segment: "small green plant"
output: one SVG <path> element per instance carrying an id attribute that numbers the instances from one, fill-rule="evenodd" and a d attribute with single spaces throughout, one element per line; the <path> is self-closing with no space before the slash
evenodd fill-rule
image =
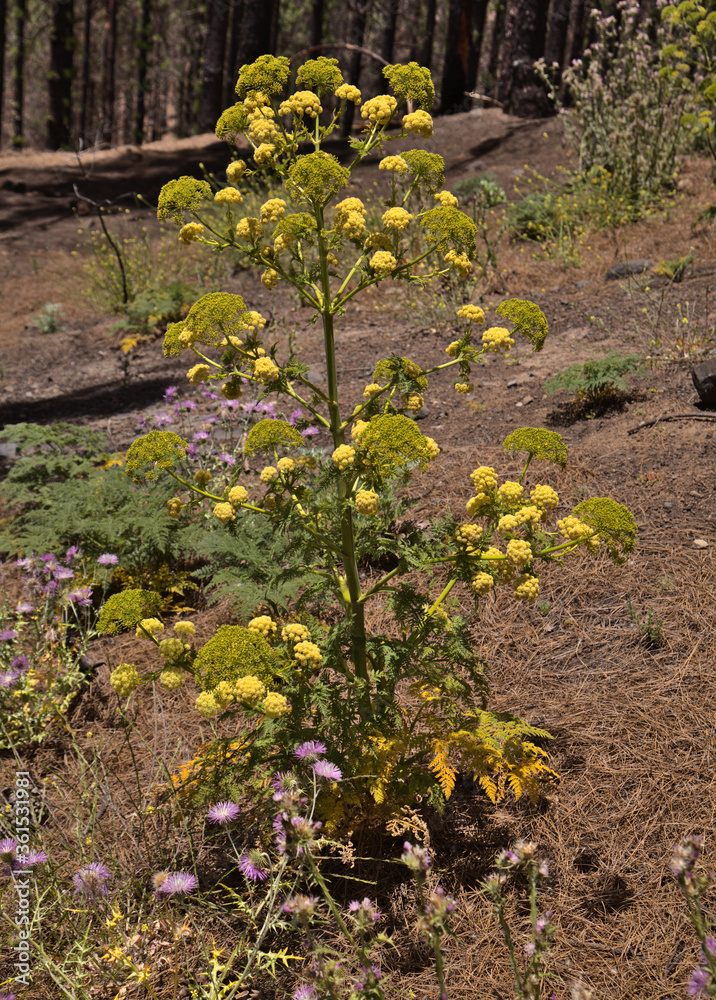
<path id="1" fill-rule="evenodd" d="M 545 616 L 548 614 L 551 608 L 551 601 L 547 600 L 538 601 L 536 606 L 539 613 Z"/>
<path id="2" fill-rule="evenodd" d="M 46 303 L 38 315 L 34 316 L 32 321 L 39 333 L 47 335 L 64 330 L 63 319 L 63 308 L 61 303 Z"/>
<path id="3" fill-rule="evenodd" d="M 662 629 L 663 627 L 663 619 L 654 620 L 652 608 L 648 608 L 646 618 L 641 618 L 634 607 L 631 598 L 629 594 L 628 601 L 629 613 L 631 620 L 637 624 L 641 637 L 646 645 L 650 647 L 657 647 L 662 643 L 663 639 Z"/>
<path id="4" fill-rule="evenodd" d="M 613 351 L 603 358 L 591 360 L 573 365 L 545 381 L 544 390 L 550 396 L 561 390 L 574 394 L 574 398 L 568 405 L 572 416 L 593 416 L 603 412 L 618 403 L 623 393 L 627 393 L 630 388 L 627 376 L 631 373 L 640 374 L 644 371 L 642 359 L 636 355 L 625 356 Z"/>
<path id="5" fill-rule="evenodd" d="M 693 252 L 689 252 L 688 254 L 673 260 L 661 260 L 654 268 L 654 274 L 668 278 L 671 283 L 681 283 L 687 269 L 695 260 L 696 256 Z"/>

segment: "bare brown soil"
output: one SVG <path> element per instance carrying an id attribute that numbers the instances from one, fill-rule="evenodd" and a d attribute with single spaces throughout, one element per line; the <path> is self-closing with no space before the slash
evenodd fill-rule
<path id="1" fill-rule="evenodd" d="M 707 834 L 706 865 L 716 871 L 713 778 L 716 638 L 715 414 L 699 408 L 690 377 L 691 358 L 678 358 L 677 330 L 705 343 L 716 322 L 707 294 L 716 274 L 716 230 L 690 223 L 713 196 L 708 163 L 684 163 L 680 192 L 670 213 L 588 240 L 579 270 L 533 257 L 532 244 L 505 245 L 485 306 L 512 296 L 535 300 L 547 315 L 551 333 L 540 355 L 521 345 L 512 364 L 496 358 L 476 372 L 472 397 L 456 396 L 447 375 L 432 379 L 420 428 L 438 440 L 443 454 L 430 473 L 412 486 L 424 521 L 448 508 L 460 514 L 470 493 L 468 475 L 479 464 L 494 465 L 504 476 L 516 472 L 500 444 L 515 427 L 546 425 L 562 397 L 546 398 L 543 381 L 569 364 L 616 350 L 654 358 L 647 376 L 633 379 L 633 395 L 620 410 L 569 425 L 553 424 L 570 448 L 567 470 L 545 472 L 567 509 L 585 495 L 611 496 L 631 507 L 639 525 L 638 547 L 625 566 L 614 567 L 603 557 L 576 556 L 562 573 L 554 566 L 541 576 L 540 605 L 486 600 L 474 641 L 492 668 L 491 708 L 512 711 L 553 733 L 549 756 L 561 779 L 538 804 L 508 801 L 495 808 L 469 781 L 460 781 L 443 816 L 428 818 L 440 882 L 458 898 L 453 937 L 446 942 L 449 996 L 477 1000 L 509 996 L 513 987 L 505 952 L 491 908 L 476 888 L 499 850 L 519 836 L 536 841 L 551 870 L 542 903 L 558 927 L 551 967 L 559 1000 L 579 976 L 603 999 L 665 1000 L 682 996 L 697 954 L 696 940 L 667 867 L 673 845 L 688 831 Z M 64 292 L 79 284 L 77 221 L 70 212 L 72 172 L 53 158 L 0 157 L 0 182 L 28 185 L 2 190 L 0 253 L 3 311 L 0 345 L 5 380 L 0 389 L 0 422 L 68 420 L 106 430 L 118 451 L 132 440 L 137 414 L 157 412 L 165 386 L 182 378 L 186 363 L 164 361 L 159 341 L 137 350 L 128 386 L 122 386 L 116 352 L 105 336 L 111 321 L 80 295 L 71 303 Z M 568 160 L 556 122 L 511 122 L 495 111 L 440 120 L 430 147 L 446 157 L 446 187 L 477 170 L 491 170 L 508 191 L 526 163 L 546 175 Z M 415 305 L 382 286 L 347 315 L 337 334 L 343 397 L 359 395 L 377 357 L 393 352 L 433 365 L 451 338 L 420 299 Z M 400 950 L 386 952 L 385 965 L 396 973 L 394 997 L 433 1000 L 436 992 L 428 953 L 409 928 L 415 902 L 396 879 L 394 867 L 377 860 L 355 871 L 378 882 L 376 891 Z M 87 753 L 101 744 L 107 760 L 124 740 L 108 672 L 121 661 L 142 662 L 137 642 L 128 636 L 96 644 L 97 670 L 66 721 Z M 97 157 L 88 196 L 115 197 L 149 175 L 148 198 L 162 182 L 216 155 L 215 166 L 225 159 L 204 136 L 188 144 Z M 191 692 L 166 693 L 157 724 L 149 701 L 137 705 L 137 719 L 148 743 L 135 745 L 143 776 L 152 781 L 152 757 L 186 761 L 207 736 L 197 727 Z M 155 859 L 139 859 L 120 818 L 132 812 L 128 788 L 112 778 L 102 794 L 114 802 L 92 830 L 100 854 L 113 857 L 130 871 L 148 878 Z M 604 276 L 616 259 L 675 259 L 693 247 L 698 258 L 679 285 L 650 276 L 650 294 Z M 71 815 L 45 783 L 77 772 L 61 729 L 40 750 L 19 750 L 38 787 L 45 787 L 55 823 Z M 67 302 L 68 331 L 46 336 L 34 332 L 28 319 L 45 301 Z M 239 273 L 228 284 L 253 307 L 280 315 L 282 308 L 251 274 Z M 320 371 L 319 333 L 298 315 L 300 358 Z M 209 637 L 226 612 L 215 609 L 194 614 L 199 639 Z M 629 601 L 641 620 L 662 621 L 660 641 L 649 644 L 629 612 Z M 650 329 L 644 296 L 665 292 L 660 324 Z M 374 162 L 357 173 L 355 191 L 365 191 L 380 178 Z M 399 853 L 399 841 L 385 841 L 358 851 L 388 858 Z M 525 928 L 526 913 L 514 890 L 509 917 Z M 288 985 L 264 986 L 260 997 L 285 997 Z M 6 753 L 0 761 L 8 788 L 14 763 Z M 231 936 L 217 920 L 214 931 L 222 947 Z M 680 328 L 677 305 L 691 317 Z M 208 881 L 217 857 L 206 855 Z M 683 415 L 639 428 L 646 420 Z M 58 194 L 47 193 L 53 175 Z"/>

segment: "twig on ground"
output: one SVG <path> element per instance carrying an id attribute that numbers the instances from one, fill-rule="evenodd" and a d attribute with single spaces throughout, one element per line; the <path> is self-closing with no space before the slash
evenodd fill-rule
<path id="1" fill-rule="evenodd" d="M 641 429 L 658 424 L 658 423 L 672 420 L 689 419 L 693 419 L 711 421 L 716 421 L 716 414 L 712 415 L 706 414 L 696 413 L 694 414 L 676 414 L 662 415 L 647 421 L 641 423 L 635 427 L 628 430 L 627 433 L 630 435 L 635 433 Z"/>

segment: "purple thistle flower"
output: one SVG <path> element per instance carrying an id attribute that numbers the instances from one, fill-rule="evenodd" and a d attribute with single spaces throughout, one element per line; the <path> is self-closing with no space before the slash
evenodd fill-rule
<path id="1" fill-rule="evenodd" d="M 173 419 L 172 415 L 168 413 L 163 412 L 154 415 L 154 424 L 159 427 L 166 426 L 173 423 Z"/>
<path id="2" fill-rule="evenodd" d="M 271 786 L 275 791 L 274 800 L 277 801 L 290 790 L 294 782 L 294 778 L 292 772 L 277 772 L 271 782 Z"/>
<path id="3" fill-rule="evenodd" d="M 213 824 L 223 825 L 235 820 L 239 814 L 239 806 L 232 802 L 224 801 L 216 804 L 209 809 L 208 816 L 208 820 Z"/>
<path id="4" fill-rule="evenodd" d="M 172 385 L 166 388 L 163 399 L 164 397 L 164 401 L 171 402 L 178 391 L 178 386 Z"/>
<path id="5" fill-rule="evenodd" d="M 227 453 L 221 453 L 218 457 L 220 461 L 224 462 L 226 464 L 231 465 L 235 465 L 235 458 Z"/>
<path id="6" fill-rule="evenodd" d="M 106 881 L 112 878 L 112 874 L 102 862 L 92 862 L 77 871 L 73 877 L 74 893 L 82 895 L 90 899 L 96 899 L 101 896 L 106 896 L 108 892 Z"/>
<path id="7" fill-rule="evenodd" d="M 428 872 L 432 864 L 431 856 L 427 850 L 417 845 L 412 845 L 408 842 L 404 842 L 404 853 L 400 859 L 413 871 L 424 875 Z"/>
<path id="8" fill-rule="evenodd" d="M 54 553 L 46 553 L 39 557 L 42 562 L 47 563 L 55 560 L 55 557 Z"/>
<path id="9" fill-rule="evenodd" d="M 10 641 L 18 638 L 18 632 L 11 628 L 0 631 L 0 641 Z"/>
<path id="10" fill-rule="evenodd" d="M 188 399 L 190 400 L 185 400 L 181 402 L 181 408 L 192 411 L 196 409 L 196 405 L 195 401 Z"/>
<path id="11" fill-rule="evenodd" d="M 202 395 L 206 398 L 213 400 L 218 399 L 218 395 L 209 390 L 202 391 Z"/>
<path id="12" fill-rule="evenodd" d="M 194 875 L 185 871 L 168 874 L 161 882 L 157 889 L 157 893 L 168 896 L 186 894 L 190 893 L 198 886 L 198 881 Z"/>
<path id="13" fill-rule="evenodd" d="M 309 426 L 300 432 L 303 438 L 311 437 L 320 434 L 320 429 L 314 426 Z"/>
<path id="14" fill-rule="evenodd" d="M 711 977 L 708 967 L 702 966 L 697 966 L 691 973 L 687 986 L 687 991 L 688 995 L 694 997 L 703 996 L 707 996 L 707 989 L 710 983 Z"/>
<path id="15" fill-rule="evenodd" d="M 207 431 L 198 431 L 193 436 L 193 440 L 196 442 L 209 439 L 210 435 Z"/>
<path id="16" fill-rule="evenodd" d="M 28 602 L 22 602 L 17 605 L 15 609 L 16 613 L 21 615 L 33 613 L 31 612 L 34 611 L 34 605 Z"/>
<path id="17" fill-rule="evenodd" d="M 342 780 L 342 772 L 336 765 L 328 761 L 320 760 L 315 763 L 313 769 L 317 777 L 321 777 L 334 782 Z"/>
<path id="18" fill-rule="evenodd" d="M 0 862 L 10 863 L 14 860 L 18 845 L 18 841 L 13 838 L 5 838 L 0 841 Z"/>
<path id="19" fill-rule="evenodd" d="M 298 421 L 303 417 L 303 411 L 299 408 L 291 412 L 289 416 L 289 422 L 291 426 L 295 426 Z"/>
<path id="20" fill-rule="evenodd" d="M 48 860 L 49 857 L 47 853 L 43 851 L 31 851 L 26 854 L 17 857 L 17 862 L 19 869 L 26 870 L 37 864 L 44 863 Z"/>
<path id="21" fill-rule="evenodd" d="M 100 565 L 117 565 L 119 561 L 119 557 L 115 554 L 109 553 L 104 553 L 98 557 L 97 562 Z"/>
<path id="22" fill-rule="evenodd" d="M 49 580 L 45 586 L 40 589 L 41 596 L 53 596 L 56 592 L 58 588 L 58 582 L 55 580 Z"/>
<path id="23" fill-rule="evenodd" d="M 78 588 L 67 595 L 68 601 L 75 604 L 80 607 L 87 607 L 91 605 L 92 601 L 92 589 L 87 586 Z"/>
<path id="24" fill-rule="evenodd" d="M 303 984 L 296 988 L 293 994 L 293 1000 L 317 1000 L 318 996 L 314 987 L 309 984 Z"/>
<path id="25" fill-rule="evenodd" d="M 198 451 L 194 443 L 190 442 L 187 446 L 186 452 L 187 456 L 191 459 L 196 459 L 198 455 Z"/>
<path id="26" fill-rule="evenodd" d="M 34 559 L 27 557 L 25 558 L 16 560 L 14 565 L 18 568 L 25 569 L 34 568 Z"/>
<path id="27" fill-rule="evenodd" d="M 27 655 L 21 654 L 14 658 L 11 662 L 10 666 L 12 669 L 23 670 L 27 669 L 29 666 L 29 661 Z"/>
<path id="28" fill-rule="evenodd" d="M 379 920 L 381 916 L 380 912 L 376 909 L 372 901 L 366 896 L 362 901 L 356 900 L 349 902 L 348 908 L 349 912 L 358 925 L 368 926 Z"/>
<path id="29" fill-rule="evenodd" d="M 535 934 L 539 936 L 544 933 L 551 917 L 551 911 L 547 910 L 545 913 L 539 916 L 535 924 Z"/>
<path id="30" fill-rule="evenodd" d="M 42 568 L 45 573 L 53 573 L 61 567 L 55 556 L 51 554 L 41 556 L 44 565 Z"/>
<path id="31" fill-rule="evenodd" d="M 16 993 L 6 993 L 2 992 L 4 993 L 0 993 L 0 1000 L 16 1000 Z"/>
<path id="32" fill-rule="evenodd" d="M 238 863 L 239 869 L 247 879 L 257 882 L 267 880 L 269 874 L 265 867 L 265 857 L 257 850 L 250 850 L 242 855 Z"/>
<path id="33" fill-rule="evenodd" d="M 301 760 L 312 762 L 323 756 L 327 753 L 327 748 L 321 741 L 307 741 L 298 746 L 294 751 L 294 756 Z"/>
<path id="34" fill-rule="evenodd" d="M 21 675 L 19 671 L 10 669 L 0 672 L 0 687 L 5 688 L 9 688 L 14 686 L 20 678 Z"/>
<path id="35" fill-rule="evenodd" d="M 58 568 L 54 571 L 53 575 L 56 580 L 60 580 L 71 579 L 74 577 L 74 572 L 70 568 L 62 566 L 58 566 Z"/>

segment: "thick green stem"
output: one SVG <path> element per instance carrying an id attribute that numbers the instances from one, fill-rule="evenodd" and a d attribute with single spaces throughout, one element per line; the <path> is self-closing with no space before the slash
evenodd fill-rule
<path id="1" fill-rule="evenodd" d="M 341 543 L 344 577 L 349 599 L 347 609 L 350 621 L 351 639 L 351 655 L 356 677 L 362 681 L 364 686 L 360 696 L 360 711 L 363 719 L 369 718 L 372 710 L 368 687 L 369 677 L 366 650 L 365 620 L 355 547 L 355 535 L 352 510 L 348 502 L 350 491 L 348 476 L 341 474 L 338 480 L 338 490 L 341 509 Z M 323 207 L 316 207 L 316 214 L 323 295 L 322 314 L 324 334 L 324 343 L 327 371 L 329 419 L 335 448 L 345 443 L 345 427 L 341 421 L 338 393 L 334 329 L 333 321 L 335 306 L 331 298 L 327 242 L 324 233 Z"/>

